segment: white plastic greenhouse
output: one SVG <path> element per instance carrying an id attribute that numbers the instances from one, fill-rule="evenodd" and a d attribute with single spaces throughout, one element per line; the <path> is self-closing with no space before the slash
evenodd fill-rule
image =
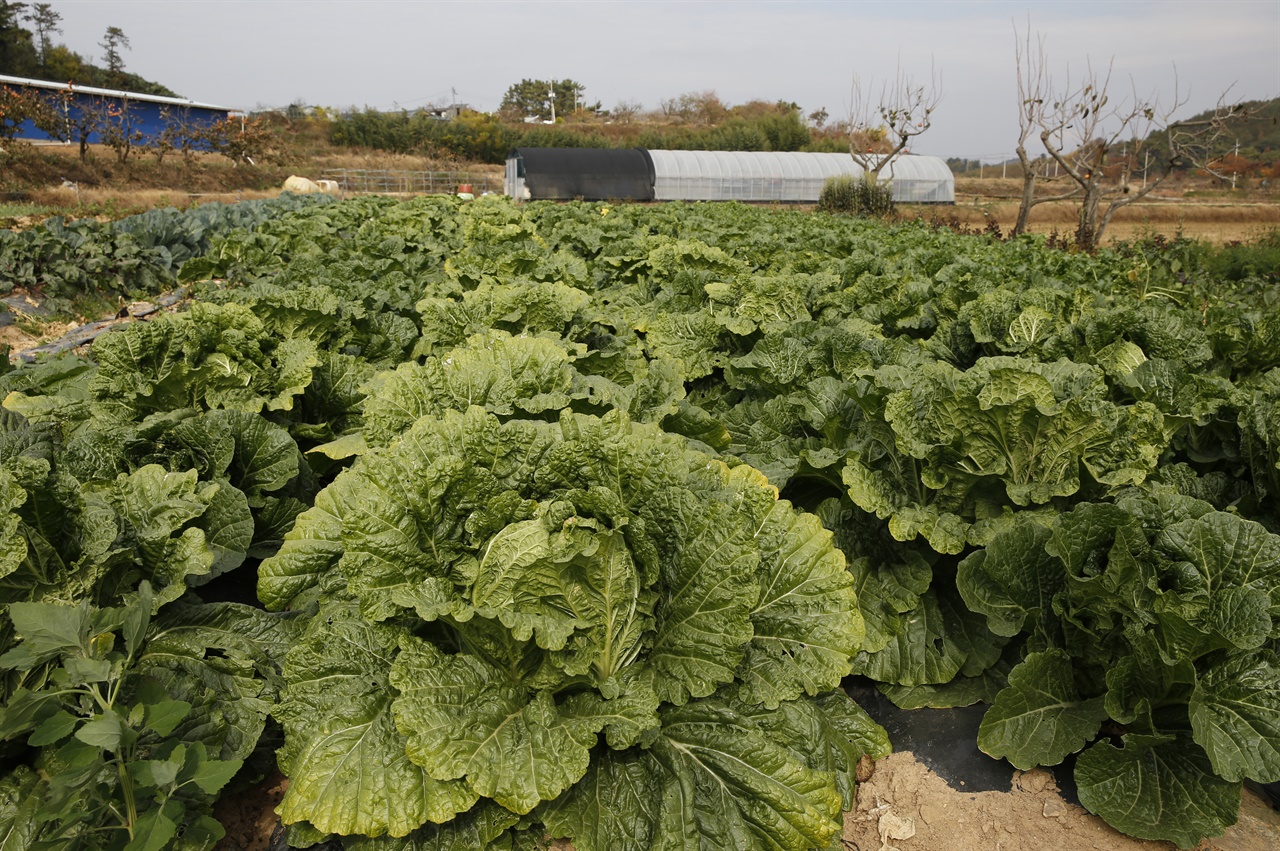
<path id="1" fill-rule="evenodd" d="M 843 175 L 858 177 L 864 172 L 848 153 L 686 151 L 634 149 L 627 150 L 553 149 L 520 148 L 512 152 L 507 161 L 506 194 L 523 199 L 646 200 L 731 200 L 753 202 L 817 202 L 826 179 Z M 901 155 L 881 172 L 881 180 L 891 180 L 894 201 L 905 203 L 955 203 L 954 177 L 944 161 L 930 156 Z"/>
<path id="2" fill-rule="evenodd" d="M 650 150 L 655 175 L 654 200 L 719 200 L 817 202 L 826 179 L 839 175 L 861 176 L 864 170 L 846 153 L 776 152 L 670 151 Z M 906 203 L 954 203 L 954 177 L 944 161 L 935 157 L 901 156 L 880 174 L 882 178 L 891 177 L 894 201 Z"/>

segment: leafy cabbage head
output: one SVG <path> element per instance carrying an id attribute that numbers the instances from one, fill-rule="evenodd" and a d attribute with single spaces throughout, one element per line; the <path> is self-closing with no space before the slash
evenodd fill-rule
<path id="1" fill-rule="evenodd" d="M 652 810 L 669 782 L 696 784 L 672 735 L 711 736 L 730 751 L 751 740 L 751 755 L 722 756 L 726 772 L 742 758 L 764 760 L 748 773 L 768 776 L 768 789 L 804 802 L 801 828 L 751 822 L 769 807 L 747 798 L 735 817 L 765 847 L 820 847 L 836 831 L 841 798 L 831 779 L 794 749 L 772 743 L 749 709 L 793 706 L 838 686 L 863 638 L 863 625 L 843 556 L 816 517 L 796 510 L 754 468 L 729 466 L 689 448 L 686 441 L 616 412 L 600 417 L 565 412 L 558 421 L 508 420 L 474 407 L 418 420 L 396 443 L 372 450 L 324 491 L 260 572 L 259 596 L 273 610 L 320 603 L 311 631 L 285 664 L 283 768 L 294 778 L 281 810 L 285 822 L 306 822 L 325 832 L 404 835 L 429 822 L 447 822 L 482 798 L 522 815 L 575 789 L 599 753 L 654 747 Z M 334 776 L 357 782 L 368 800 L 342 800 Z"/>

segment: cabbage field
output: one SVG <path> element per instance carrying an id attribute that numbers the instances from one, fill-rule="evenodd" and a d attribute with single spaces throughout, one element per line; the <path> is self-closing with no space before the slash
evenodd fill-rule
<path id="1" fill-rule="evenodd" d="M 1023 769 L 1071 760 L 1081 803 L 1124 833 L 1190 846 L 1236 821 L 1243 781 L 1280 782 L 1280 310 L 1274 270 L 1223 266 L 1194 244 L 1149 242 L 1091 255 L 1065 252 L 1034 236 L 1005 242 L 928 227 L 724 204 L 643 206 L 433 198 L 294 202 L 215 220 L 168 212 L 118 225 L 63 224 L 0 239 L 0 261 L 29 288 L 124 297 L 186 283 L 197 296 L 186 309 L 102 335 L 89 350 L 0 368 L 0 849 L 209 849 L 222 837 L 213 802 L 277 766 L 291 781 L 278 811 L 294 848 L 331 840 L 352 851 L 532 848 L 566 837 L 576 849 L 838 849 L 859 761 L 889 753 L 888 735 L 840 689 L 849 675 L 868 677 L 902 708 L 987 704 L 977 746 Z"/>

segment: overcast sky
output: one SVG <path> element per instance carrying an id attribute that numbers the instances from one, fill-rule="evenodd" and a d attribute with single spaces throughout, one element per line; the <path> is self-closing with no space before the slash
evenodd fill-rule
<path id="1" fill-rule="evenodd" d="M 507 87 L 523 78 L 576 80 L 607 109 L 625 99 L 656 110 L 661 100 L 687 92 L 713 90 L 730 106 L 754 99 L 795 101 L 806 114 L 824 106 L 835 119 L 848 113 L 853 75 L 880 81 L 900 66 L 920 82 L 928 79 L 932 64 L 944 94 L 932 127 L 913 148 L 916 153 L 998 160 L 1012 155 L 1017 135 L 1013 22 L 1045 35 L 1050 71 L 1057 77 L 1114 60 L 1113 92 L 1172 97 L 1176 72 L 1187 116 L 1211 107 L 1229 86 L 1235 99 L 1280 97 L 1280 0 L 1111 0 L 1107 2 L 911 2 L 836 2 L 829 0 L 685 2 L 444 2 L 356 0 L 52 0 L 62 19 L 61 43 L 101 64 L 103 34 L 108 25 L 122 28 L 132 45 L 124 55 L 126 68 L 196 101 L 245 109 L 296 102 L 335 107 L 409 108 L 456 99 L 483 111 L 496 110 Z"/>

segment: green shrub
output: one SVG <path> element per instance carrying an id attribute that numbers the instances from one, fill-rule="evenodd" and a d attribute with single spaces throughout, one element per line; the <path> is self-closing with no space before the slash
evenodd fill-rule
<path id="1" fill-rule="evenodd" d="M 841 175 L 825 180 L 817 208 L 822 211 L 872 217 L 889 217 L 895 212 L 891 183 L 878 181 L 868 176 Z"/>
<path id="2" fill-rule="evenodd" d="M 1210 258 L 1207 264 L 1210 275 L 1226 281 L 1238 282 L 1253 278 L 1269 283 L 1280 281 L 1280 229 L 1273 228 L 1261 232 L 1248 240 L 1231 242 Z"/>

